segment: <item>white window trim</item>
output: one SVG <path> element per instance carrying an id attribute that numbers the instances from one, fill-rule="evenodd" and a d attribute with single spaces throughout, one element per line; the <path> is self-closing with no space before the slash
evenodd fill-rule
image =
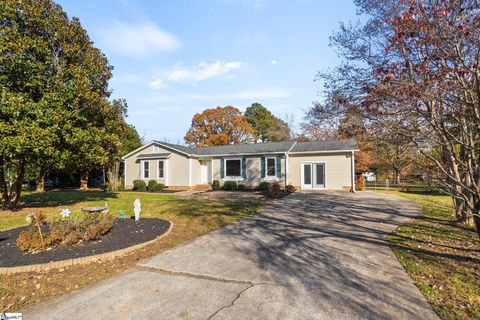
<path id="1" fill-rule="evenodd" d="M 157 163 L 157 179 L 165 179 L 166 173 L 166 160 L 165 160 L 161 159 L 163 160 L 158 160 Z M 160 177 L 160 172 L 159 163 L 162 162 L 163 164 L 163 175 L 164 176 Z"/>
<path id="2" fill-rule="evenodd" d="M 277 157 L 273 157 L 269 156 L 271 157 L 265 157 L 265 176 L 264 180 L 276 180 L 278 179 L 277 174 Z M 267 162 L 268 164 L 268 159 L 274 159 L 275 165 L 274 164 L 275 174 L 273 175 L 268 176 L 268 167 Z"/>
<path id="3" fill-rule="evenodd" d="M 141 178 L 144 179 L 150 179 L 151 174 L 150 173 L 151 173 L 151 169 L 150 162 L 149 160 L 141 160 Z M 147 176 L 149 177 L 145 177 L 145 169 L 144 165 L 146 161 L 147 162 L 149 163 L 148 170 L 149 175 Z"/>
<path id="4" fill-rule="evenodd" d="M 243 159 L 241 158 L 223 158 L 224 164 L 224 176 L 223 180 L 243 180 Z M 240 160 L 240 176 L 227 176 L 227 161 L 229 161 L 230 160 Z"/>

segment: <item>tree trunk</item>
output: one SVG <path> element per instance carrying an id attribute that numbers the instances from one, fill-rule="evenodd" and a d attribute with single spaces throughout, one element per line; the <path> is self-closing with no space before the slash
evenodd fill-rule
<path id="1" fill-rule="evenodd" d="M 2 200 L 1 203 L 1 208 L 2 210 L 6 210 L 9 203 L 9 196 L 7 183 L 5 180 L 5 175 L 4 158 L 0 156 L 0 188 Z"/>
<path id="2" fill-rule="evenodd" d="M 120 176 L 119 178 L 120 170 L 120 161 L 115 161 L 111 166 L 107 172 L 108 181 L 110 182 L 113 191 L 118 190 L 120 182 Z"/>
<path id="3" fill-rule="evenodd" d="M 25 164 L 26 164 L 25 160 L 19 160 L 17 167 L 17 172 L 14 180 L 10 188 L 10 193 L 7 192 L 7 198 L 3 197 L 3 203 L 2 208 L 10 209 L 12 210 L 17 209 L 20 199 L 22 187 L 23 180 L 25 172 Z"/>
<path id="4" fill-rule="evenodd" d="M 45 190 L 45 179 L 46 171 L 44 168 L 40 168 L 40 171 L 37 180 L 36 188 L 36 192 L 44 192 Z"/>
<path id="5" fill-rule="evenodd" d="M 88 190 L 88 184 L 89 172 L 87 171 L 83 171 L 81 175 L 80 186 L 80 190 Z"/>
<path id="6" fill-rule="evenodd" d="M 472 213 L 473 217 L 473 219 L 477 232 L 477 233 L 480 238 L 480 200 L 478 200 L 474 209 Z"/>

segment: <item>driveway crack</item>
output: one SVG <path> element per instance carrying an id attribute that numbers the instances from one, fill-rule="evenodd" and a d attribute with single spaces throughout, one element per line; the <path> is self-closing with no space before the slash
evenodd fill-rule
<path id="1" fill-rule="evenodd" d="M 240 291 L 230 304 L 223 307 L 222 307 L 216 311 L 210 316 L 206 319 L 209 320 L 213 319 L 217 314 L 218 314 L 222 311 L 232 307 L 240 298 L 242 294 L 246 292 L 248 290 L 254 287 L 255 285 L 252 283 L 251 285 Z"/>
<path id="2" fill-rule="evenodd" d="M 270 284 L 274 285 L 276 283 L 262 282 L 258 282 L 246 281 L 222 278 L 203 275 L 189 273 L 185 272 L 173 271 L 163 269 L 141 266 L 136 269 L 149 272 L 154 272 L 166 275 L 175 276 L 180 276 L 198 279 L 215 281 L 227 283 L 244 284 L 252 285 L 257 284 Z"/>

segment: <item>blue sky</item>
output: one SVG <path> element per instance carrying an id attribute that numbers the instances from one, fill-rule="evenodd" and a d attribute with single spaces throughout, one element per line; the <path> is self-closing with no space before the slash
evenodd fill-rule
<path id="1" fill-rule="evenodd" d="M 333 49 L 328 46 L 330 36 L 338 27 L 340 21 L 356 21 L 355 8 L 352 0 L 219 0 L 199 1 L 173 0 L 169 1 L 97 0 L 58 0 L 68 15 L 78 17 L 97 47 L 104 52 L 115 69 L 110 85 L 115 98 L 126 98 L 129 106 L 128 122 L 133 124 L 146 140 L 156 139 L 183 143 L 183 138 L 190 125 L 193 115 L 207 108 L 228 105 L 237 106 L 241 111 L 254 102 L 259 102 L 268 108 L 277 116 L 283 119 L 288 115 L 293 118 L 296 125 L 300 123 L 305 109 L 314 101 L 319 99 L 320 84 L 314 81 L 316 72 L 336 65 L 339 61 Z"/>

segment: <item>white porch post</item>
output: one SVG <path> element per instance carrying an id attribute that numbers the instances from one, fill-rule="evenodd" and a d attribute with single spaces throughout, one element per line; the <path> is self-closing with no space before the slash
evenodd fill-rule
<path id="1" fill-rule="evenodd" d="M 192 186 L 192 158 L 190 158 L 188 159 L 189 169 L 189 176 L 188 174 L 189 182 L 189 186 Z"/>
<path id="2" fill-rule="evenodd" d="M 355 158 L 354 151 L 352 151 L 351 154 L 351 192 L 356 192 L 355 189 Z"/>
<path id="3" fill-rule="evenodd" d="M 285 185 L 286 187 L 289 183 L 288 176 L 288 163 L 289 157 L 288 153 L 286 154 L 285 155 Z"/>

